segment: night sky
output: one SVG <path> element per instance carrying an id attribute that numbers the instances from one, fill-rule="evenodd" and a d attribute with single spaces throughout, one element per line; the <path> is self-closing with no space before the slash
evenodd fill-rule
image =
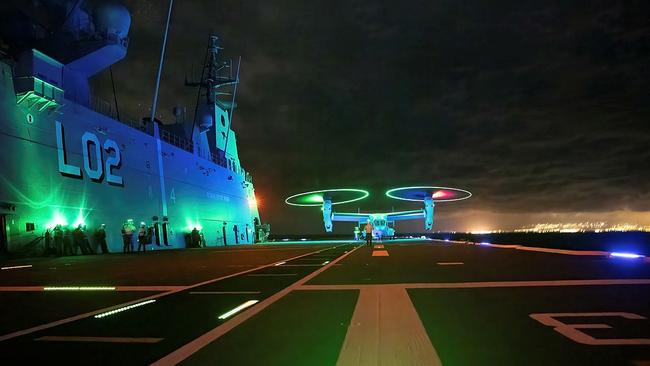
<path id="1" fill-rule="evenodd" d="M 157 117 L 170 122 L 172 106 L 183 105 L 193 112 L 197 90 L 183 86 L 184 76 L 201 66 L 209 33 L 219 34 L 227 57 L 242 56 L 241 83 L 232 127 L 237 133 L 241 164 L 253 174 L 263 222 L 270 222 L 274 233 L 322 233 L 319 209 L 287 207 L 283 199 L 290 194 L 322 188 L 364 188 L 372 192 L 368 200 L 334 208 L 386 211 L 421 207 L 383 197 L 386 189 L 404 185 L 436 185 L 463 188 L 475 194 L 470 200 L 437 205 L 435 230 L 511 229 L 537 222 L 607 221 L 650 225 L 650 1 L 360 1 L 356 0 L 300 1 L 220 1 L 195 0 L 175 2 Z M 113 66 L 121 114 L 138 118 L 148 115 L 167 7 L 167 0 L 126 0 L 133 17 L 127 58 Z M 113 99 L 108 72 L 94 79 L 95 92 L 108 101 Z M 421 230 L 421 221 L 398 226 L 398 230 Z M 339 229 L 349 231 L 349 225 L 338 224 Z"/>

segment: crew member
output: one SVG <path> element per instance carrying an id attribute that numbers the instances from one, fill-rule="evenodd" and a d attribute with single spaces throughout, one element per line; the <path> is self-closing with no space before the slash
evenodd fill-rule
<path id="1" fill-rule="evenodd" d="M 359 240 L 359 236 L 360 232 L 359 226 L 355 226 L 354 231 L 354 241 Z"/>
<path id="2" fill-rule="evenodd" d="M 139 253 L 142 248 L 142 252 L 146 252 L 147 231 L 146 228 L 145 223 L 141 223 L 140 227 L 138 231 L 138 251 Z"/>
<path id="3" fill-rule="evenodd" d="M 108 250 L 106 238 L 105 224 L 101 224 L 99 228 L 97 230 L 95 235 L 96 241 L 95 248 L 98 243 L 100 247 L 101 248 L 102 254 L 108 254 Z"/>
<path id="4" fill-rule="evenodd" d="M 133 238 L 133 234 L 134 228 L 131 220 L 127 220 L 123 225 L 121 230 L 123 239 L 123 251 L 124 253 L 128 253 L 133 251 L 132 242 Z"/>
<path id="5" fill-rule="evenodd" d="M 196 248 L 200 247 L 200 235 L 199 230 L 195 227 L 194 227 L 190 234 L 190 244 L 192 248 Z"/>
<path id="6" fill-rule="evenodd" d="M 366 239 L 366 244 L 368 245 L 372 245 L 373 227 L 373 226 L 370 220 L 368 220 L 367 223 L 364 228 Z"/>
<path id="7" fill-rule="evenodd" d="M 55 248 L 52 247 L 52 233 L 51 233 L 49 228 L 45 231 L 44 238 L 44 255 L 50 255 L 54 253 L 55 253 Z"/>
<path id="8" fill-rule="evenodd" d="M 78 225 L 72 232 L 73 248 L 75 255 L 77 251 L 77 247 L 80 250 L 81 254 L 89 254 L 87 251 L 83 241 L 84 239 L 84 235 L 82 229 L 82 225 Z"/>
<path id="9" fill-rule="evenodd" d="M 53 230 L 54 242 L 56 253 L 57 256 L 61 256 L 64 255 L 63 240 L 63 232 L 60 225 L 56 225 Z"/>

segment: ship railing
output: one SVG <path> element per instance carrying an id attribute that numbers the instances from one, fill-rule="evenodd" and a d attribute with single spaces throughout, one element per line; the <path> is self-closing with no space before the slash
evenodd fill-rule
<path id="1" fill-rule="evenodd" d="M 122 118 L 118 119 L 117 113 L 112 104 L 93 95 L 90 95 L 90 103 L 89 107 L 96 112 L 111 118 L 126 125 L 141 131 L 153 137 L 153 129 L 151 128 L 140 119 L 129 117 Z"/>
<path id="2" fill-rule="evenodd" d="M 174 134 L 164 129 L 160 129 L 160 136 L 161 140 L 180 148 L 188 152 L 193 153 L 193 145 L 191 141 L 183 137 Z"/>

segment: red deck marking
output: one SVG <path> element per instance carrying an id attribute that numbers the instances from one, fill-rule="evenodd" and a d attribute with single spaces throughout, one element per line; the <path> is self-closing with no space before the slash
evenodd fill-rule
<path id="1" fill-rule="evenodd" d="M 384 249 L 384 245 L 380 244 L 376 245 L 375 244 L 373 248 L 376 249 Z"/>
<path id="2" fill-rule="evenodd" d="M 160 342 L 164 338 L 150 338 L 112 337 L 98 337 L 76 336 L 43 336 L 34 340 L 37 341 L 52 341 L 75 342 L 92 342 L 115 343 L 155 343 Z"/>
<path id="3" fill-rule="evenodd" d="M 389 256 L 388 252 L 385 250 L 375 250 L 377 251 L 373 251 L 372 254 L 373 257 L 385 257 Z"/>
<path id="4" fill-rule="evenodd" d="M 588 345 L 595 345 L 599 346 L 608 345 L 650 345 L 650 338 L 614 338 L 610 339 L 604 338 L 595 338 L 579 329 L 606 329 L 613 328 L 609 325 L 600 323 L 592 324 L 581 323 L 575 324 L 569 324 L 565 323 L 555 318 L 566 317 L 621 317 L 626 319 L 643 320 L 648 319 L 638 314 L 623 312 L 594 312 L 592 313 L 544 313 L 530 314 L 529 316 L 544 325 L 552 327 L 554 330 L 577 343 Z"/>

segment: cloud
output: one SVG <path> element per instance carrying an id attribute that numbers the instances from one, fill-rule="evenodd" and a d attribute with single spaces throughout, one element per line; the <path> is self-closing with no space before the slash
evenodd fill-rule
<path id="1" fill-rule="evenodd" d="M 184 104 L 192 111 L 196 91 L 182 86 L 184 75 L 201 63 L 208 32 L 220 34 L 226 57 L 243 56 L 242 81 L 234 124 L 243 165 L 253 173 L 258 194 L 265 203 L 261 214 L 282 232 L 319 227 L 294 221 L 302 215 L 283 205 L 283 198 L 292 193 L 319 188 L 355 186 L 371 189 L 374 198 L 353 209 L 380 209 L 401 204 L 382 197 L 385 190 L 398 185 L 426 184 L 464 187 L 476 195 L 458 208 L 503 213 L 509 221 L 556 212 L 650 211 L 650 170 L 650 130 L 646 127 L 650 116 L 649 26 L 647 2 L 593 2 L 587 7 L 568 2 L 552 4 L 509 1 L 494 3 L 451 1 L 426 2 L 350 1 L 307 2 L 291 1 L 202 1 L 176 3 L 162 85 L 159 114 L 168 121 L 172 105 Z M 129 0 L 133 18 L 129 56 L 114 68 L 122 111 L 137 116 L 148 114 L 165 11 L 156 1 Z M 96 79 L 96 90 L 111 100 L 110 84 L 104 74 Z"/>

